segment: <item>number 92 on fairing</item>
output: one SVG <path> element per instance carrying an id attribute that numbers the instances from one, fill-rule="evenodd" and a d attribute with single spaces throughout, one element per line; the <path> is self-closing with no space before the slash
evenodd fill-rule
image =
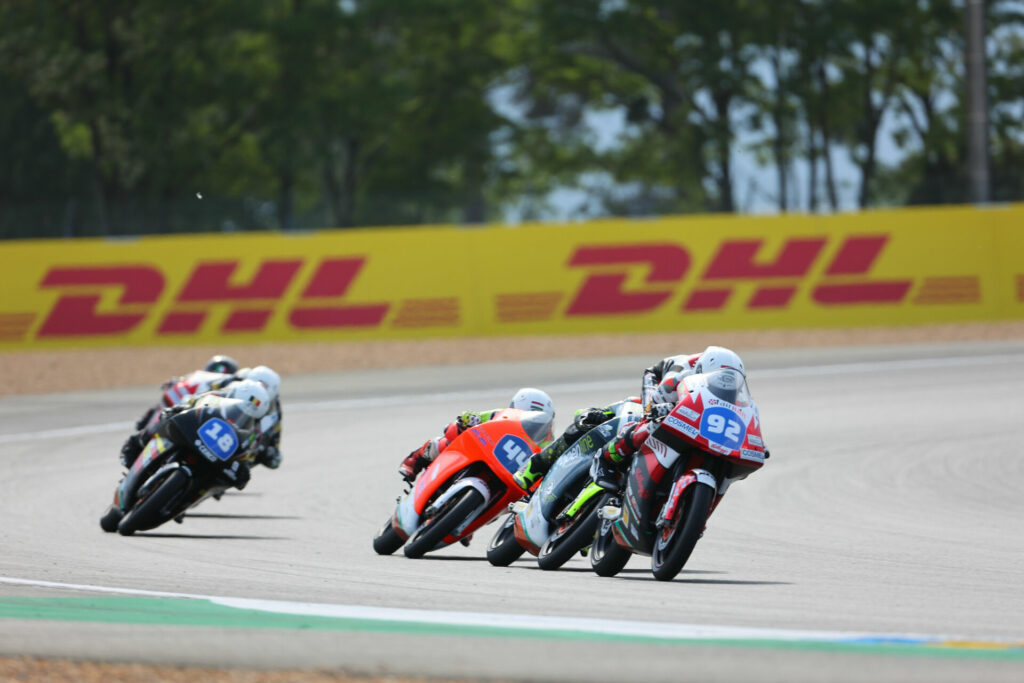
<path id="1" fill-rule="evenodd" d="M 725 408 L 719 407 L 709 407 L 704 410 L 700 425 L 700 435 L 709 441 L 734 450 L 738 450 L 744 441 L 746 426 L 739 418 L 737 414 Z"/>

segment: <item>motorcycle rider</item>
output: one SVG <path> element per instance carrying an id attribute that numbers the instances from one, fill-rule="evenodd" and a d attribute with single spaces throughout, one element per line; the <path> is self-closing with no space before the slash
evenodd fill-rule
<path id="1" fill-rule="evenodd" d="M 709 346 L 699 354 L 670 356 L 644 370 L 642 384 L 642 397 L 645 418 L 642 422 L 629 425 L 598 453 L 598 469 L 594 481 L 605 488 L 612 489 L 617 488 L 618 472 L 627 468 L 633 456 L 679 401 L 678 388 L 683 378 L 696 374 L 708 373 L 723 368 L 735 370 L 745 377 L 745 369 L 742 359 L 732 350 L 719 346 Z"/>
<path id="2" fill-rule="evenodd" d="M 170 407 L 185 400 L 193 395 L 222 388 L 232 381 L 239 368 L 237 361 L 226 355 L 219 354 L 211 357 L 203 368 L 182 376 L 169 379 L 161 385 L 161 390 L 164 394 L 161 401 L 147 410 L 136 423 L 135 430 L 142 430 L 162 408 Z"/>
<path id="3" fill-rule="evenodd" d="M 229 414 L 235 416 L 234 424 L 240 429 L 251 432 L 250 439 L 241 446 L 247 452 L 245 456 L 234 461 L 230 468 L 226 468 L 223 472 L 239 490 L 244 489 L 250 479 L 250 464 L 256 455 L 255 448 L 259 438 L 259 422 L 266 417 L 272 405 L 268 389 L 263 383 L 251 379 L 234 382 L 224 392 L 208 392 L 190 399 L 184 403 L 178 404 L 166 412 L 168 416 L 188 410 L 208 409 L 227 419 Z M 166 418 L 160 422 L 155 433 L 168 438 Z M 229 413 L 231 406 L 236 406 L 240 409 Z"/>
<path id="4" fill-rule="evenodd" d="M 593 407 L 579 410 L 575 413 L 573 422 L 560 436 L 537 453 L 532 455 L 527 462 L 513 474 L 513 478 L 522 489 L 528 491 L 548 472 L 556 460 L 579 440 L 582 436 L 595 427 L 614 418 L 617 414 L 616 409 L 625 402 L 641 403 L 641 399 L 633 396 L 623 401 L 614 403 L 604 408 Z"/>
<path id="5" fill-rule="evenodd" d="M 412 484 L 419 472 L 426 468 L 457 436 L 467 429 L 500 417 L 509 409 L 516 409 L 526 411 L 539 411 L 545 414 L 548 421 L 546 434 L 539 445 L 543 446 L 551 441 L 551 432 L 555 413 L 553 401 L 546 392 L 532 387 L 526 387 L 518 390 L 511 400 L 508 409 L 497 409 L 478 412 L 465 411 L 445 427 L 441 436 L 429 439 L 403 459 L 398 471 L 404 480 Z"/>
<path id="6" fill-rule="evenodd" d="M 217 380 L 215 388 L 199 394 L 190 394 L 169 408 L 163 410 L 158 421 L 147 420 L 148 425 L 140 428 L 126 440 L 121 450 L 121 464 L 129 469 L 145 445 L 157 432 L 167 417 L 194 406 L 201 397 L 211 395 L 224 397 L 228 395 L 234 386 L 248 380 L 259 383 L 267 393 L 266 408 L 261 415 L 256 426 L 256 439 L 252 448 L 254 461 L 271 469 L 279 468 L 282 459 L 280 444 L 282 425 L 282 413 L 279 395 L 280 387 L 280 376 L 268 366 L 257 366 L 253 368 L 238 369 L 231 375 L 222 374 L 224 378 Z"/>

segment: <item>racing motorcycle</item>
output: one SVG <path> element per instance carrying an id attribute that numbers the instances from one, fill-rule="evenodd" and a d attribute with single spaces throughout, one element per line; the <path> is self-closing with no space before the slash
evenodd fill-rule
<path id="1" fill-rule="evenodd" d="M 494 535 L 488 547 L 487 558 L 494 566 L 508 566 L 526 551 L 537 556 L 540 569 L 551 570 L 559 568 L 576 553 L 590 546 L 599 522 L 597 515 L 599 508 L 611 494 L 590 481 L 593 456 L 625 426 L 643 418 L 639 399 L 629 399 L 611 406 L 616 417 L 589 430 L 557 459 L 529 499 L 513 503 L 509 514 Z"/>
<path id="2" fill-rule="evenodd" d="M 128 535 L 155 528 L 172 519 L 181 523 L 185 511 L 211 496 L 218 496 L 237 484 L 240 470 L 244 469 L 250 441 L 255 438 L 254 431 L 242 428 L 251 425 L 252 419 L 243 409 L 243 401 L 211 396 L 195 407 L 168 417 L 165 423 L 143 449 L 115 490 L 113 503 L 99 522 L 104 531 Z"/>
<path id="3" fill-rule="evenodd" d="M 768 453 L 764 446 L 757 407 L 750 395 L 743 375 L 735 370 L 723 368 L 713 372 L 684 378 L 679 390 L 680 400 L 671 412 L 656 425 L 631 463 L 623 489 L 599 510 L 600 523 L 590 551 L 591 566 L 601 576 L 613 576 L 622 569 L 633 553 L 650 556 L 652 573 L 658 580 L 671 580 L 681 571 L 703 533 L 707 521 L 732 483 L 745 477 L 763 466 Z"/>
<path id="4" fill-rule="evenodd" d="M 381 555 L 391 554 L 404 545 L 406 557 L 415 558 L 459 541 L 466 543 L 473 532 L 499 515 L 510 503 L 523 497 L 524 493 L 511 476 L 533 454 L 540 450 L 539 444 L 550 431 L 550 420 L 544 413 L 507 409 L 498 418 L 463 431 L 420 475 L 413 486 L 397 499 L 396 509 L 379 530 L 373 541 L 374 550 Z"/>

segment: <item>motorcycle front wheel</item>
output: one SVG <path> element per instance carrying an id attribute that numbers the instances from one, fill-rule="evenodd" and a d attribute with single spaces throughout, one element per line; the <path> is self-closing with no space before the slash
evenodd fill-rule
<path id="1" fill-rule="evenodd" d="M 601 520 L 589 554 L 592 568 L 598 575 L 608 577 L 614 576 L 625 567 L 632 555 L 631 551 L 619 545 L 615 540 L 611 530 L 612 524 L 609 520 Z"/>
<path id="2" fill-rule="evenodd" d="M 699 482 L 692 485 L 691 490 L 684 492 L 685 497 L 672 520 L 667 521 L 660 531 L 652 549 L 651 562 L 652 573 L 656 579 L 664 581 L 672 580 L 681 570 L 691 554 L 702 533 L 715 492 L 711 486 Z"/>
<path id="3" fill-rule="evenodd" d="M 488 546 L 486 556 L 489 562 L 494 566 L 504 567 L 508 566 L 522 555 L 526 551 L 515 538 L 514 529 L 515 513 L 510 513 L 503 521 L 499 528 L 492 538 Z"/>
<path id="4" fill-rule="evenodd" d="M 592 544 L 600 522 L 598 514 L 601 507 L 610 496 L 606 495 L 594 497 L 578 511 L 575 518 L 560 525 L 539 550 L 538 565 L 542 570 L 555 570 L 565 564 L 575 553 Z"/>
<path id="5" fill-rule="evenodd" d="M 186 492 L 190 478 L 182 469 L 175 469 L 157 486 L 153 492 L 124 515 L 117 528 L 119 534 L 127 536 L 134 534 L 136 531 L 152 529 L 166 522 L 175 516 L 175 505 Z"/>
<path id="6" fill-rule="evenodd" d="M 484 496 L 474 488 L 468 488 L 460 494 L 454 497 L 408 540 L 404 549 L 404 554 L 410 558 L 419 558 L 434 549 L 472 513 L 476 508 L 484 503 Z"/>

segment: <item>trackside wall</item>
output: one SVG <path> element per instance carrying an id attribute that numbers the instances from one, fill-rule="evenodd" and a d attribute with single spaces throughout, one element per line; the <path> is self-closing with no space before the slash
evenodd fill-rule
<path id="1" fill-rule="evenodd" d="M 603 220 L 579 224 L 331 230 L 294 234 L 258 233 L 12 242 L 0 243 L 4 285 L 0 306 L 0 349 L 132 345 L 235 341 L 339 340 L 521 334 L 836 327 L 1024 319 L 1024 204 L 989 208 L 910 209 L 831 216 L 738 217 L 712 216 Z"/>

